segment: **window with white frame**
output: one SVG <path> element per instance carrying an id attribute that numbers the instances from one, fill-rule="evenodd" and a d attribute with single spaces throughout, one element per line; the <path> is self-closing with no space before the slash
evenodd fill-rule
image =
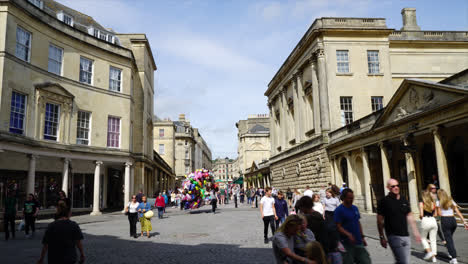
<path id="1" fill-rule="evenodd" d="M 63 56 L 63 49 L 62 49 L 51 44 L 49 46 L 48 66 L 48 71 L 55 74 L 60 75 L 61 75 Z"/>
<path id="2" fill-rule="evenodd" d="M 58 134 L 60 115 L 60 109 L 59 105 L 51 103 L 46 103 L 45 113 L 44 134 L 44 139 L 57 141 L 58 139 Z"/>
<path id="3" fill-rule="evenodd" d="M 92 85 L 93 66 L 93 61 L 83 57 L 81 57 L 80 60 L 80 74 L 79 79 L 80 77 L 80 82 Z"/>
<path id="4" fill-rule="evenodd" d="M 371 99 L 372 112 L 375 112 L 382 109 L 383 107 L 383 97 L 381 96 L 372 96 Z"/>
<path id="5" fill-rule="evenodd" d="M 15 56 L 20 59 L 29 62 L 30 58 L 31 40 L 31 33 L 27 31 L 20 27 L 17 27 L 16 36 L 16 47 Z"/>
<path id="6" fill-rule="evenodd" d="M 165 153 L 165 145 L 163 144 L 159 144 L 159 153 L 160 155 L 164 155 Z"/>
<path id="7" fill-rule="evenodd" d="M 73 26 L 74 23 L 73 18 L 73 17 L 67 14 L 63 13 L 63 22 L 68 25 Z"/>
<path id="8" fill-rule="evenodd" d="M 340 104 L 341 112 L 342 126 L 347 125 L 353 122 L 353 116 L 352 101 L 352 97 L 340 97 Z"/>
<path id="9" fill-rule="evenodd" d="M 111 66 L 110 68 L 109 81 L 109 90 L 119 92 L 121 91 L 121 76 L 122 71 L 119 69 L 115 68 Z"/>
<path id="10" fill-rule="evenodd" d="M 43 8 L 43 1 L 41 0 L 28 0 L 30 3 L 41 9 Z"/>
<path id="11" fill-rule="evenodd" d="M 120 118 L 116 117 L 113 117 L 109 116 L 108 119 L 108 130 L 107 145 L 108 147 L 119 148 L 120 146 Z"/>
<path id="12" fill-rule="evenodd" d="M 162 137 L 160 138 L 164 137 L 164 129 L 159 129 L 159 137 Z"/>
<path id="13" fill-rule="evenodd" d="M 83 111 L 78 111 L 77 122 L 77 144 L 85 145 L 89 145 L 90 137 L 90 121 L 91 113 Z"/>
<path id="14" fill-rule="evenodd" d="M 337 72 L 340 73 L 349 73 L 349 63 L 348 50 L 338 50 L 336 51 L 337 65 Z"/>
<path id="15" fill-rule="evenodd" d="M 375 74 L 380 73 L 379 64 L 379 51 L 367 51 L 368 67 L 368 73 L 371 74 Z"/>
<path id="16" fill-rule="evenodd" d="M 22 94 L 13 91 L 12 94 L 11 101 L 11 105 L 10 110 L 11 108 L 10 117 L 10 126 L 9 131 L 16 134 L 23 134 L 24 132 L 26 107 L 26 96 Z"/>

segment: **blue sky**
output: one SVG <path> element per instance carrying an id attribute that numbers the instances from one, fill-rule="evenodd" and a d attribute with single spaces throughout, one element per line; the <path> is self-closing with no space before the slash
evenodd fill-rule
<path id="1" fill-rule="evenodd" d="M 185 113 L 193 126 L 200 128 L 200 132 L 211 148 L 214 157 L 237 157 L 237 130 L 234 124 L 241 119 L 246 119 L 248 114 L 267 113 L 266 99 L 263 95 L 270 80 L 316 17 L 329 16 L 352 17 L 379 17 L 386 18 L 388 28 L 400 29 L 402 25 L 401 11 L 402 7 L 415 7 L 417 11 L 417 21 L 423 30 L 468 30 L 468 0 L 433 1 L 425 0 L 416 1 L 408 0 L 298 0 L 266 1 L 240 0 L 163 0 L 57 0 L 61 3 L 93 17 L 101 24 L 122 33 L 147 33 L 158 68 L 155 74 L 155 114 L 163 118 L 168 117 L 175 121 L 180 113 Z"/>

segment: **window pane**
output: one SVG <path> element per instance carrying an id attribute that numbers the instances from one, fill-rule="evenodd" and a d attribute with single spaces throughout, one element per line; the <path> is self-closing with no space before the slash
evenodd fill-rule
<path id="1" fill-rule="evenodd" d="M 15 53 L 16 57 L 17 57 L 25 61 L 29 61 L 29 55 L 31 40 L 31 34 L 23 29 L 19 27 L 17 27 L 16 38 L 16 49 Z"/>
<path id="2" fill-rule="evenodd" d="M 48 103 L 46 103 L 45 115 L 44 134 L 44 139 L 53 140 L 57 140 L 59 121 L 59 105 Z"/>
<path id="3" fill-rule="evenodd" d="M 118 148 L 119 147 L 120 133 L 120 119 L 116 117 L 108 117 L 108 147 L 114 147 Z"/>
<path id="4" fill-rule="evenodd" d="M 121 86 L 121 70 L 113 67 L 110 67 L 110 73 L 109 84 L 109 88 L 111 91 L 115 91 L 120 92 Z"/>
<path id="5" fill-rule="evenodd" d="M 369 74 L 370 73 L 379 73 L 379 62 L 378 51 L 367 51 L 368 65 Z"/>
<path id="6" fill-rule="evenodd" d="M 383 97 L 381 97 L 377 96 L 379 97 L 371 97 L 371 101 L 372 111 L 374 112 L 382 109 L 383 107 Z"/>
<path id="7" fill-rule="evenodd" d="M 49 48 L 49 56 L 48 71 L 54 73 L 58 75 L 61 75 L 62 60 L 63 53 L 63 50 L 59 48 L 52 45 L 50 45 Z"/>
<path id="8" fill-rule="evenodd" d="M 90 113 L 82 111 L 78 111 L 77 126 L 77 144 L 89 145 L 89 140 L 90 120 Z"/>
<path id="9" fill-rule="evenodd" d="M 82 57 L 81 59 L 80 57 L 80 82 L 91 84 L 92 80 L 92 73 L 93 61 L 90 60 Z"/>
<path id="10" fill-rule="evenodd" d="M 340 73 L 348 73 L 349 71 L 349 66 L 348 51 L 346 50 L 338 50 L 336 51 L 337 63 L 337 71 Z"/>
<path id="11" fill-rule="evenodd" d="M 25 114 L 26 100 L 26 96 L 15 92 L 12 92 L 10 114 L 10 127 L 9 131 L 13 133 L 19 134 L 23 134 L 24 130 L 24 120 Z"/>
<path id="12" fill-rule="evenodd" d="M 342 125 L 347 125 L 353 122 L 353 118 L 352 101 L 352 97 L 340 97 L 340 105 L 342 121 Z"/>

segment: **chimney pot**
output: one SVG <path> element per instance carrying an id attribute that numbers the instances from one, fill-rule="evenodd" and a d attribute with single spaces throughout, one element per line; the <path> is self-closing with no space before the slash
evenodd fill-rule
<path id="1" fill-rule="evenodd" d="M 403 27 L 400 29 L 403 31 L 419 31 L 422 29 L 417 25 L 416 12 L 416 8 L 403 8 L 401 12 L 403 21 Z"/>
<path id="2" fill-rule="evenodd" d="M 180 114 L 179 117 L 179 121 L 185 121 L 185 114 Z"/>

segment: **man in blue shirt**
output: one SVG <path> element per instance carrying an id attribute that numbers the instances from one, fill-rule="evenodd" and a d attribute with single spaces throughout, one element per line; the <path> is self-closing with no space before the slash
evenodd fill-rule
<path id="1" fill-rule="evenodd" d="M 360 216 L 358 208 L 353 205 L 354 195 L 353 191 L 348 188 L 343 190 L 342 197 L 343 203 L 337 207 L 334 213 L 334 219 L 336 223 L 338 232 L 340 233 L 342 242 L 346 250 L 343 256 L 343 264 L 349 264 L 356 263 L 367 264 L 371 264 L 370 256 L 365 248 L 366 244 L 365 237 L 362 231 L 362 227 L 359 220 Z"/>

